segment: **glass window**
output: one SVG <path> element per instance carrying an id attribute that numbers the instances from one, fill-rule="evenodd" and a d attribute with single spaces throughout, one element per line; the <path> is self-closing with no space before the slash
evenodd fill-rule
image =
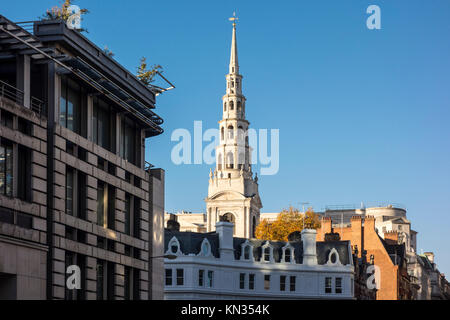
<path id="1" fill-rule="evenodd" d="M 270 275 L 264 275 L 264 289 L 266 290 L 270 290 Z"/>
<path id="2" fill-rule="evenodd" d="M 202 248 L 202 253 L 203 255 L 207 255 L 209 252 L 209 244 L 208 242 L 204 242 Z"/>
<path id="3" fill-rule="evenodd" d="M 127 193 L 126 192 L 125 199 L 125 233 L 128 235 L 132 234 L 131 233 L 131 195 Z"/>
<path id="4" fill-rule="evenodd" d="M 103 182 L 99 181 L 98 183 L 97 194 L 97 224 L 101 226 L 105 226 L 105 186 Z"/>
<path id="5" fill-rule="evenodd" d="M 249 260 L 250 258 L 250 245 L 249 247 L 248 245 L 244 247 L 244 258 L 245 260 Z"/>
<path id="6" fill-rule="evenodd" d="M 264 250 L 264 261 L 270 261 L 270 253 L 271 249 L 270 247 L 266 247 Z"/>
<path id="7" fill-rule="evenodd" d="M 76 171 L 76 175 L 75 176 L 73 176 L 77 178 L 76 182 L 77 190 L 74 194 L 74 196 L 76 200 L 77 205 L 76 212 L 78 218 L 86 220 L 87 210 L 86 208 L 87 204 L 87 197 L 86 178 L 86 174 L 80 171 Z"/>
<path id="8" fill-rule="evenodd" d="M 176 278 L 177 276 L 176 285 L 182 286 L 183 284 L 184 286 L 184 269 L 176 269 Z"/>
<path id="9" fill-rule="evenodd" d="M 1 113 L 1 123 L 2 125 L 11 129 L 13 129 L 14 117 L 15 116 L 11 113 L 5 110 L 2 110 Z"/>
<path id="10" fill-rule="evenodd" d="M 285 262 L 286 262 L 290 263 L 291 261 L 291 250 L 292 249 L 289 248 L 285 249 Z"/>
<path id="11" fill-rule="evenodd" d="M 112 107 L 102 99 L 95 98 L 93 106 L 93 137 L 93 142 L 110 151 L 115 152 L 115 127 L 116 129 L 115 113 Z"/>
<path id="12" fill-rule="evenodd" d="M 240 281 L 240 289 L 245 289 L 245 273 L 240 273 L 239 279 L 240 279 L 239 283 Z"/>
<path id="13" fill-rule="evenodd" d="M 295 291 L 296 289 L 296 277 L 294 276 L 290 276 L 290 291 Z"/>
<path id="14" fill-rule="evenodd" d="M 110 262 L 107 262 L 106 265 L 107 270 L 106 271 L 106 288 L 107 300 L 112 300 L 114 299 L 115 285 L 115 273 L 114 271 L 115 267 L 114 263 Z"/>
<path id="15" fill-rule="evenodd" d="M 6 141 L 2 140 L 0 142 L 0 194 L 12 197 L 13 189 L 13 151 L 12 144 Z"/>
<path id="16" fill-rule="evenodd" d="M 110 229 L 114 230 L 115 228 L 115 187 L 108 185 L 107 188 L 107 202 L 108 200 L 107 207 L 107 227 Z"/>
<path id="17" fill-rule="evenodd" d="M 130 300 L 131 296 L 131 268 L 126 266 L 125 265 L 124 276 L 124 300 Z"/>
<path id="18" fill-rule="evenodd" d="M 208 287 L 212 288 L 213 286 L 213 271 L 208 271 L 207 278 L 207 287 Z"/>
<path id="19" fill-rule="evenodd" d="M 86 102 L 86 97 L 83 93 L 81 88 L 79 84 L 72 80 L 64 76 L 61 80 L 60 112 L 60 117 L 59 121 L 60 125 L 65 127 L 77 133 L 82 134 L 82 120 L 86 115 L 84 110 L 82 110 L 82 104 Z"/>
<path id="20" fill-rule="evenodd" d="M 282 275 L 280 277 L 280 291 L 285 291 L 286 287 L 286 276 Z"/>
<path id="21" fill-rule="evenodd" d="M 132 227 L 133 233 L 133 237 L 138 238 L 140 238 L 140 230 L 141 226 L 140 222 L 141 214 L 141 199 L 137 197 L 133 197 L 133 208 L 132 213 L 133 217 L 132 222 L 133 220 Z"/>
<path id="22" fill-rule="evenodd" d="M 342 278 L 336 278 L 335 281 L 335 293 L 340 294 L 342 293 Z"/>
<path id="23" fill-rule="evenodd" d="M 249 274 L 249 290 L 254 290 L 255 280 L 255 274 Z"/>
<path id="24" fill-rule="evenodd" d="M 165 269 L 165 285 L 167 286 L 171 286 L 173 282 L 172 281 L 172 269 Z"/>
<path id="25" fill-rule="evenodd" d="M 127 119 L 122 119 L 122 129 L 120 137 L 121 139 L 121 157 L 130 162 L 136 165 L 138 165 L 137 157 L 136 156 L 138 152 L 136 142 L 138 135 L 138 131 L 134 123 Z"/>
<path id="26" fill-rule="evenodd" d="M 201 288 L 204 284 L 204 270 L 199 270 L 198 277 L 198 284 Z"/>
<path id="27" fill-rule="evenodd" d="M 332 293 L 332 278 L 330 277 L 326 277 L 325 280 L 325 293 Z"/>
<path id="28" fill-rule="evenodd" d="M 17 166 L 18 164 L 17 175 L 17 197 L 24 201 L 31 202 L 32 198 L 31 183 L 31 150 L 25 147 L 18 145 L 18 159 Z"/>
<path id="29" fill-rule="evenodd" d="M 97 287 L 97 300 L 104 300 L 105 296 L 104 292 L 105 290 L 105 262 L 101 260 L 97 260 L 97 269 L 96 267 L 97 275 L 97 279 L 96 283 Z"/>
<path id="30" fill-rule="evenodd" d="M 74 169 L 67 167 L 66 172 L 66 214 L 70 215 L 74 214 L 73 210 L 74 206 L 73 195 L 74 197 L 73 187 L 74 189 Z"/>

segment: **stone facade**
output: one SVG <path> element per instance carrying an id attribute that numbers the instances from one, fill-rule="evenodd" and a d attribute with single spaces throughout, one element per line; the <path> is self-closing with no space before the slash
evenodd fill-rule
<path id="1" fill-rule="evenodd" d="M 46 297 L 47 243 L 47 213 L 46 182 L 47 166 L 46 119 L 10 99 L 0 96 L 0 168 L 3 179 L 0 183 L 0 253 L 0 299 L 42 299 Z M 12 169 L 10 177 L 4 171 L 7 158 L 11 158 Z M 9 194 L 5 189 L 9 179 L 11 187 Z M 5 151 L 8 147 L 13 152 L 7 157 Z"/>
<path id="2" fill-rule="evenodd" d="M 182 232 L 165 229 L 165 254 L 177 256 L 173 260 L 165 259 L 165 299 L 171 300 L 190 299 L 306 299 L 354 299 L 354 265 L 349 241 L 331 241 L 316 243 L 316 231 L 308 229 L 302 231 L 301 240 L 287 242 L 258 240 L 233 237 L 234 224 L 222 221 L 216 224 L 215 232 L 209 233 Z"/>
<path id="3" fill-rule="evenodd" d="M 161 133 L 162 120 L 154 113 L 155 93 L 78 32 L 67 29 L 64 23 L 53 21 L 35 22 L 33 35 L 0 15 L 0 22 L 6 29 L 49 54 L 40 54 L 24 43 L 16 43 L 11 35 L 11 47 L 2 46 L 2 54 L 15 53 L 10 58 L 1 60 L 0 84 L 10 91 L 0 91 L 0 134 L 3 150 L 12 150 L 13 170 L 0 184 L 12 182 L 12 191 L 0 193 L 0 297 L 15 299 L 136 299 L 163 298 L 162 271 L 162 259 L 152 259 L 163 252 L 164 175 L 163 169 L 151 169 L 145 162 L 145 139 Z M 67 287 L 68 266 L 77 265 L 81 272 L 81 288 L 72 290 Z M 62 55 L 63 64 L 50 57 L 57 54 Z M 43 102 L 37 108 L 36 101 Z"/>

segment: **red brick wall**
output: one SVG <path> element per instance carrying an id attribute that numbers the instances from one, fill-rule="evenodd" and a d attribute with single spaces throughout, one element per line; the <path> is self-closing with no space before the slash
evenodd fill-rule
<path id="1" fill-rule="evenodd" d="M 334 232 L 340 234 L 341 240 L 350 240 L 352 247 L 357 245 L 360 258 L 362 250 L 366 250 L 368 260 L 373 254 L 375 265 L 380 268 L 380 288 L 377 293 L 377 300 L 398 300 L 398 266 L 394 265 L 375 230 L 375 218 L 369 216 L 364 219 L 359 216 L 351 217 L 351 227 L 332 229 L 332 220 L 328 217 L 323 219 L 320 231 L 317 234 L 317 241 L 324 241 L 324 237 L 326 233 Z"/>

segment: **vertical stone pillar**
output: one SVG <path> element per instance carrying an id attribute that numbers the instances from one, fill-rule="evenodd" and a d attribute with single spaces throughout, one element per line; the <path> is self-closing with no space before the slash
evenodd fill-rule
<path id="1" fill-rule="evenodd" d="M 23 104 L 26 108 L 30 108 L 30 99 L 31 95 L 30 94 L 31 90 L 30 83 L 30 56 L 26 55 L 19 55 L 16 60 L 17 64 L 16 73 L 16 87 L 24 93 L 23 98 Z"/>

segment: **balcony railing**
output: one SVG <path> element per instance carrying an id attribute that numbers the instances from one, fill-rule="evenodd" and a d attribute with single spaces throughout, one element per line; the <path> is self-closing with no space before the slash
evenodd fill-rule
<path id="1" fill-rule="evenodd" d="M 0 80 L 0 96 L 16 102 L 21 105 L 24 105 L 24 92 L 17 88 L 5 82 Z M 39 115 L 44 115 L 45 109 L 45 102 L 35 97 L 31 96 L 30 99 L 30 109 Z"/>
<path id="2" fill-rule="evenodd" d="M 353 210 L 359 209 L 374 208 L 388 208 L 401 209 L 406 210 L 406 206 L 403 205 L 398 203 L 386 202 L 365 202 L 359 205 L 355 204 L 341 205 L 329 205 L 323 208 L 324 211 L 332 211 Z"/>

